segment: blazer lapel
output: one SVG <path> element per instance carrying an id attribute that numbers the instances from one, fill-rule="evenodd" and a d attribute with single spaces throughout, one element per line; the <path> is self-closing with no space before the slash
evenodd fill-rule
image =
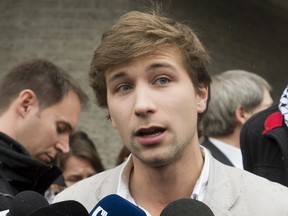
<path id="1" fill-rule="evenodd" d="M 209 177 L 206 194 L 205 193 L 204 201 L 212 210 L 216 215 L 223 215 L 227 216 L 231 215 L 230 210 L 236 203 L 240 195 L 240 193 L 236 185 L 233 184 L 233 176 L 228 175 L 229 171 L 226 169 L 231 167 L 227 167 L 216 160 L 208 153 L 210 162 Z"/>

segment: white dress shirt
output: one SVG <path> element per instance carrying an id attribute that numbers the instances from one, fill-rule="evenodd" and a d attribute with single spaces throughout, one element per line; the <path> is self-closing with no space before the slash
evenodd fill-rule
<path id="1" fill-rule="evenodd" d="M 151 214 L 146 210 L 142 207 L 138 205 L 137 204 L 131 195 L 129 189 L 129 179 L 131 171 L 133 167 L 133 162 L 130 155 L 124 165 L 120 173 L 120 177 L 118 181 L 118 183 L 117 194 L 121 196 L 127 200 L 141 208 L 145 212 L 147 216 L 151 216 Z M 207 187 L 209 172 L 209 157 L 205 155 L 207 154 L 207 153 L 205 148 L 201 147 L 201 149 L 204 155 L 205 160 L 204 161 L 204 165 L 200 175 L 196 183 L 192 193 L 191 198 L 203 201 Z"/>

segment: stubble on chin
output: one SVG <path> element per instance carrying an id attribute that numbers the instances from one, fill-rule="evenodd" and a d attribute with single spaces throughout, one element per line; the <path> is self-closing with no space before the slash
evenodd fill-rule
<path id="1" fill-rule="evenodd" d="M 148 150 L 147 152 L 138 150 L 133 151 L 132 154 L 142 163 L 150 167 L 156 167 L 154 168 L 166 166 L 173 162 L 175 159 L 175 148 L 173 152 L 173 150 L 169 150 L 165 152 L 160 153 L 156 154 L 158 153 L 153 154 L 154 152 L 149 154 Z"/>

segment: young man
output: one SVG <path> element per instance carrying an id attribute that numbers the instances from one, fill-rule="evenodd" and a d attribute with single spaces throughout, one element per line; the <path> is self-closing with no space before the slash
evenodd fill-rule
<path id="1" fill-rule="evenodd" d="M 215 215 L 285 215 L 288 211 L 288 207 L 285 201 L 288 195 L 288 189 L 280 185 L 273 183 L 244 171 L 229 167 L 213 159 L 206 150 L 200 147 L 198 139 L 198 125 L 201 118 L 206 109 L 209 96 L 210 76 L 208 72 L 208 55 L 195 34 L 188 26 L 176 21 L 156 14 L 143 13 L 135 11 L 126 14 L 115 24 L 103 34 L 102 41 L 96 50 L 91 64 L 90 81 L 100 106 L 108 108 L 113 126 L 118 130 L 123 142 L 132 154 L 122 165 L 84 180 L 68 188 L 56 196 L 55 202 L 70 199 L 74 199 L 80 202 L 90 211 L 101 199 L 110 194 L 117 194 L 144 209 L 147 215 L 159 215 L 163 208 L 173 201 L 182 198 L 194 198 L 204 202 L 211 208 Z"/>
<path id="2" fill-rule="evenodd" d="M 25 190 L 33 190 L 43 194 L 52 182 L 60 175 L 61 171 L 56 167 L 51 164 L 57 153 L 67 153 L 69 150 L 69 136 L 76 127 L 80 115 L 81 105 L 85 105 L 88 100 L 87 96 L 70 76 L 62 69 L 48 61 L 35 59 L 24 63 L 14 68 L 4 76 L 0 83 L 0 159 L 1 163 L 0 168 L 0 210 L 8 209 L 13 198 L 18 193 Z"/>
<path id="3" fill-rule="evenodd" d="M 267 81 L 257 74 L 242 70 L 229 70 L 216 75 L 212 77 L 211 90 L 211 97 L 208 110 L 202 120 L 201 129 L 202 134 L 205 138 L 202 144 L 205 147 L 211 152 L 212 156 L 224 164 L 243 169 L 242 156 L 240 148 L 240 132 L 243 125 L 252 115 L 272 105 L 273 101 L 270 94 L 271 87 Z"/>

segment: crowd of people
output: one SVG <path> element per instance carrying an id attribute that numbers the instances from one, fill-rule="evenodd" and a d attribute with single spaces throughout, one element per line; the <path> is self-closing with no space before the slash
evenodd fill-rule
<path id="1" fill-rule="evenodd" d="M 148 12 L 132 11 L 125 14 L 104 32 L 100 43 L 95 49 L 89 74 L 90 85 L 94 92 L 99 106 L 108 110 L 112 126 L 117 129 L 124 145 L 116 159 L 114 168 L 105 170 L 97 149 L 97 143 L 93 142 L 87 133 L 78 129 L 77 124 L 81 111 L 88 102 L 88 97 L 70 74 L 50 61 L 38 59 L 25 62 L 11 69 L 0 82 L 0 211 L 9 210 L 14 197 L 22 191 L 29 190 L 40 192 L 51 204 L 73 199 L 82 204 L 90 213 L 94 206 L 108 195 L 116 194 L 133 204 L 147 215 L 159 216 L 165 207 L 176 200 L 185 198 L 194 199 L 204 203 L 210 208 L 214 215 L 288 215 L 288 208 L 286 201 L 288 194 L 288 150 L 286 146 L 288 139 L 288 85 L 280 97 L 274 103 L 270 94 L 272 87 L 265 79 L 254 73 L 242 70 L 230 70 L 211 76 L 209 72 L 210 58 L 207 51 L 191 27 L 162 14 L 157 8 Z"/>

